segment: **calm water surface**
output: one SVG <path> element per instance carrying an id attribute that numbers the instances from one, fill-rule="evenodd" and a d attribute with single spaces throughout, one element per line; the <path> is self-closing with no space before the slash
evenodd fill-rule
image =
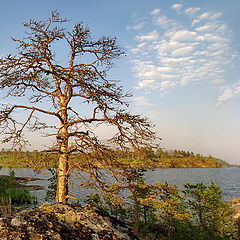
<path id="1" fill-rule="evenodd" d="M 181 187 L 186 183 L 197 183 L 201 182 L 205 184 L 209 184 L 212 180 L 219 186 L 220 186 L 223 192 L 224 199 L 229 199 L 235 197 L 240 197 L 240 168 L 181 168 L 177 169 L 176 167 L 171 169 L 158 169 L 154 171 L 147 171 L 146 176 L 147 182 L 166 182 L 177 185 Z"/>
<path id="2" fill-rule="evenodd" d="M 197 183 L 201 182 L 205 184 L 209 184 L 212 180 L 222 189 L 224 198 L 227 200 L 234 197 L 240 197 L 240 168 L 173 168 L 171 169 L 163 169 L 147 170 L 146 175 L 145 173 L 147 183 L 161 182 L 162 183 L 166 182 L 177 185 L 181 188 L 185 183 Z M 44 200 L 49 182 L 48 180 L 51 176 L 50 172 L 46 170 L 43 174 L 36 174 L 33 169 L 25 168 L 15 168 L 15 175 L 21 177 L 36 177 L 41 179 L 27 183 L 27 185 L 39 185 L 44 186 L 44 190 L 32 191 L 38 198 L 40 204 L 46 200 Z M 94 192 L 94 190 L 85 189 L 79 188 L 77 184 L 70 185 L 70 194 L 75 197 L 82 201 L 85 199 L 88 194 Z M 8 174 L 9 168 L 2 168 L 0 171 L 0 175 Z M 73 182 L 78 182 L 78 181 L 73 175 Z"/>

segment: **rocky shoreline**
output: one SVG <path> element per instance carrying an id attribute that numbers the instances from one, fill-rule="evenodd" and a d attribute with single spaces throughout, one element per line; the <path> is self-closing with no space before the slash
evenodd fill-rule
<path id="1" fill-rule="evenodd" d="M 26 239 L 31 240 L 84 240 L 82 239 L 91 240 L 139 240 L 124 223 L 100 211 L 100 210 L 90 206 L 79 206 L 75 204 L 66 204 L 56 203 L 54 204 L 45 204 L 35 209 L 25 210 L 18 213 L 13 216 L 8 216 L 0 219 L 0 240 L 22 240 Z"/>
<path id="2" fill-rule="evenodd" d="M 13 187 L 18 188 L 22 188 L 28 190 L 43 190 L 44 188 L 44 186 L 38 185 L 26 185 L 26 183 L 38 180 L 42 180 L 40 178 L 28 177 L 14 177 L 16 181 L 13 183 Z M 6 176 L 4 175 L 0 175 L 1 176 Z"/>
<path id="3" fill-rule="evenodd" d="M 31 181 L 41 180 L 40 178 L 26 177 L 15 177 L 16 181 L 14 184 L 14 187 L 27 189 L 28 190 L 43 190 L 44 188 L 44 186 L 38 185 L 26 185 L 27 182 L 33 182 Z"/>

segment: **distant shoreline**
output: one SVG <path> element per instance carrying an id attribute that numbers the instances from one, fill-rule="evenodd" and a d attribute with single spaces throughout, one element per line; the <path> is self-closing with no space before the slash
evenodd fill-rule
<path id="1" fill-rule="evenodd" d="M 131 162 L 128 158 L 128 161 L 120 160 L 120 163 L 127 166 L 134 168 L 144 168 L 148 169 L 161 168 L 222 168 L 226 167 L 231 168 L 239 168 L 240 166 L 238 165 L 232 165 L 222 161 L 223 160 L 216 160 L 200 159 L 197 161 L 194 160 L 196 159 L 186 158 L 177 159 L 173 158 L 175 159 L 164 159 L 164 162 L 160 159 L 153 159 L 155 160 L 148 159 L 139 161 L 133 160 Z M 23 162 L 18 162 L 16 158 L 13 162 L 13 160 L 9 161 L 1 161 L 0 159 L 0 167 L 9 168 L 36 168 L 40 169 L 53 168 L 57 167 L 57 162 L 47 162 L 43 161 L 36 164 L 28 163 L 27 161 Z M 96 163 L 96 165 L 95 166 L 101 169 L 111 168 L 115 166 L 112 166 L 104 165 L 100 163 Z"/>
<path id="2" fill-rule="evenodd" d="M 222 160 L 215 158 L 211 156 L 207 157 L 202 156 L 199 154 L 194 155 L 193 153 L 187 156 L 176 153 L 176 155 L 167 155 L 166 151 L 163 156 L 147 156 L 140 155 L 140 157 L 132 157 L 117 155 L 113 155 L 113 161 L 109 160 L 105 161 L 92 160 L 91 164 L 101 169 L 112 168 L 117 168 L 118 164 L 135 168 L 144 168 L 148 169 L 157 168 L 220 168 L 224 167 L 239 168 L 239 165 L 235 165 L 229 164 Z M 58 158 L 57 154 L 52 154 L 52 155 L 41 152 L 0 152 L 0 166 L 3 167 L 26 168 L 37 168 L 41 169 L 52 168 L 57 167 L 58 162 Z M 84 159 L 81 155 L 73 155 L 69 157 L 70 166 L 74 167 L 75 164 L 88 167 L 89 165 L 89 160 Z"/>

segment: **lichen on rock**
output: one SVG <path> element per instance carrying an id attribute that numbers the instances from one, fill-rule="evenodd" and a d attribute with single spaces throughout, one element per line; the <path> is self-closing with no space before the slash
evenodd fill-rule
<path id="1" fill-rule="evenodd" d="M 138 238 L 134 236 L 129 228 L 125 224 L 93 207 L 89 206 L 81 206 L 74 204 L 66 204 L 56 203 L 54 204 L 44 204 L 38 208 L 22 211 L 12 216 L 8 216 L 0 219 L 0 239 L 3 240 L 81 240 L 104 240 L 137 240 Z"/>

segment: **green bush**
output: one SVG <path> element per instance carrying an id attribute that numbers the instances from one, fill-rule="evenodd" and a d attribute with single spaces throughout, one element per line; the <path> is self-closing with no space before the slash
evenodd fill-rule
<path id="1" fill-rule="evenodd" d="M 0 194 L 0 201 L 6 202 L 8 201 L 13 205 L 17 206 L 25 204 L 29 204 L 33 203 L 37 201 L 36 197 L 33 196 L 28 190 L 19 188 L 12 188 L 2 189 L 0 188 L 1 193 Z"/>
<path id="2" fill-rule="evenodd" d="M 212 182 L 208 187 L 202 183 L 194 184 L 185 184 L 185 188 L 183 192 L 185 196 L 185 201 L 193 216 L 191 223 L 188 227 L 187 231 L 192 235 L 194 231 L 200 237 L 195 239 L 203 239 L 216 240 L 214 239 L 223 240 L 228 239 L 230 240 L 235 239 L 239 239 L 238 232 L 236 226 L 233 221 L 231 215 L 231 208 L 229 203 L 225 202 L 222 198 L 222 192 L 219 186 Z M 188 239 L 187 237 L 182 239 Z"/>
<path id="3" fill-rule="evenodd" d="M 28 204 L 33 203 L 37 201 L 37 198 L 31 194 L 28 190 L 14 187 L 14 183 L 16 182 L 15 175 L 14 171 L 10 169 L 9 171 L 9 175 L 7 176 L 0 176 L 0 204 L 1 206 L 8 205 L 13 205 L 18 206 L 24 204 Z"/>

